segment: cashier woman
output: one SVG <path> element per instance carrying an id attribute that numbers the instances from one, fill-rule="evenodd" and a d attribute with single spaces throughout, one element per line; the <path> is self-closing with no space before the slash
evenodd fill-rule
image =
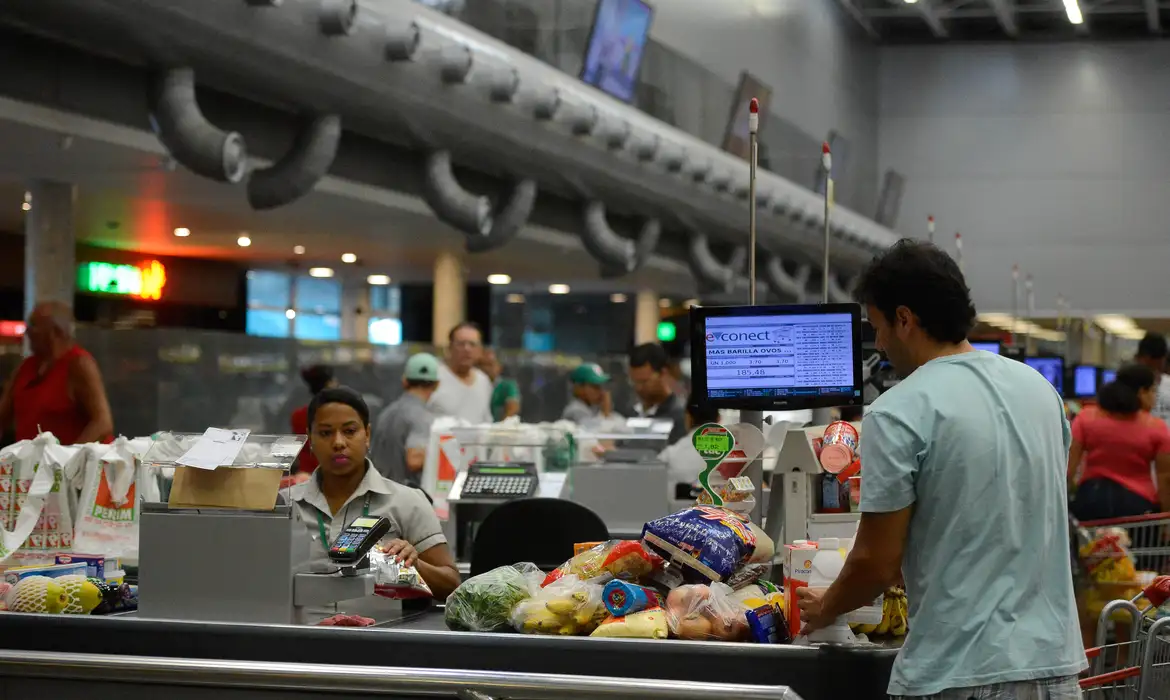
<path id="1" fill-rule="evenodd" d="M 386 517 L 391 523 L 391 531 L 378 546 L 416 568 L 437 599 L 443 600 L 460 584 L 460 577 L 435 512 L 424 493 L 381 476 L 367 457 L 370 441 L 370 415 L 368 406 L 358 393 L 346 387 L 327 388 L 314 397 L 308 406 L 309 440 L 319 466 L 308 481 L 293 488 L 291 494 L 297 518 L 311 532 L 314 561 L 323 559 L 329 545 L 351 521 L 360 516 Z"/>

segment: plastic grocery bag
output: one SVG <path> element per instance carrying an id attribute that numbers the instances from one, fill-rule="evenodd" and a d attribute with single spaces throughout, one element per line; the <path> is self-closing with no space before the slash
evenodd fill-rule
<path id="1" fill-rule="evenodd" d="M 647 576 L 662 565 L 662 559 L 648 550 L 638 541 L 611 540 L 597 545 L 576 555 L 549 574 L 544 580 L 542 585 L 547 586 L 565 576 L 574 575 L 583 580 L 604 583 L 611 579 L 634 580 Z"/>
<path id="2" fill-rule="evenodd" d="M 574 575 L 567 575 L 542 588 L 531 597 L 519 602 L 512 611 L 512 625 L 517 631 L 530 634 L 561 635 L 590 635 L 609 614 L 602 603 L 602 588 L 600 584 L 584 581 Z"/>
<path id="3" fill-rule="evenodd" d="M 16 566 L 53 564 L 57 553 L 73 551 L 73 524 L 68 496 L 61 488 L 64 473 L 85 448 L 61 446 L 51 433 L 42 433 L 32 440 L 21 441 L 0 450 L 0 561 L 9 567 Z"/>
<path id="4" fill-rule="evenodd" d="M 737 600 L 732 589 L 724 584 L 717 583 L 710 585 L 687 585 L 676 588 L 667 596 L 666 613 L 667 621 L 673 634 L 681 639 L 696 640 L 748 641 L 750 634 L 747 618 L 747 607 Z"/>
<path id="5" fill-rule="evenodd" d="M 376 548 L 369 553 L 371 569 L 375 577 L 375 594 L 381 597 L 402 600 L 407 599 L 432 598 L 432 592 L 415 567 L 408 566 L 401 562 L 395 556 L 387 555 Z"/>
<path id="6" fill-rule="evenodd" d="M 125 437 L 118 437 L 112 445 L 94 446 L 93 456 L 78 474 L 75 482 L 81 485 L 81 494 L 74 532 L 74 545 L 77 551 L 107 556 L 135 559 L 138 553 L 138 530 L 140 522 L 140 511 L 137 487 L 138 475 L 141 465 L 141 455 L 134 452 L 139 447 Z"/>
<path id="7" fill-rule="evenodd" d="M 543 573 L 533 564 L 527 562 L 497 568 L 466 580 L 446 599 L 445 622 L 449 629 L 460 631 L 490 632 L 511 630 L 511 613 L 517 604 L 533 595 L 538 590 Z"/>

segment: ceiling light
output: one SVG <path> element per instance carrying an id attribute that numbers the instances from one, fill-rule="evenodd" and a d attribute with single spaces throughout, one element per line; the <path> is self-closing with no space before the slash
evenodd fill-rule
<path id="1" fill-rule="evenodd" d="M 305 252 L 305 247 L 300 245 L 296 245 L 293 249 L 294 254 L 299 255 L 303 255 Z"/>
<path id="2" fill-rule="evenodd" d="M 1063 0 L 1064 7 L 1070 24 L 1079 25 L 1084 21 L 1081 9 L 1077 0 Z"/>
<path id="3" fill-rule="evenodd" d="M 287 319 L 291 320 L 296 317 L 296 311 L 290 308 L 286 310 L 285 315 Z"/>
<path id="4" fill-rule="evenodd" d="M 1107 332 L 1116 335 L 1124 336 L 1137 330 L 1137 326 L 1133 319 L 1123 315 L 1111 314 L 1102 314 L 1094 317 L 1094 323 Z"/>
<path id="5" fill-rule="evenodd" d="M 511 283 L 511 277 L 506 274 L 491 274 L 487 276 L 487 283 L 494 285 L 506 285 Z"/>
<path id="6" fill-rule="evenodd" d="M 23 212 L 24 211 L 26 212 L 31 210 L 31 203 L 27 202 L 23 202 L 21 207 Z"/>
<path id="7" fill-rule="evenodd" d="M 314 267 L 309 269 L 309 275 L 318 278 L 329 278 L 334 276 L 334 272 L 331 268 L 325 267 Z"/>
<path id="8" fill-rule="evenodd" d="M 388 275 L 378 274 L 372 274 L 367 277 L 367 283 L 371 285 L 388 285 L 392 279 Z"/>
<path id="9" fill-rule="evenodd" d="M 671 301 L 667 298 L 660 298 L 658 304 L 660 308 L 669 308 L 671 305 Z"/>
<path id="10" fill-rule="evenodd" d="M 515 293 L 511 293 L 506 296 L 507 303 L 514 304 L 520 304 L 525 302 L 525 298 L 523 294 Z"/>
<path id="11" fill-rule="evenodd" d="M 32 195 L 31 192 L 27 191 L 24 193 L 24 197 L 23 201 L 27 203 L 31 203 L 32 199 Z"/>
<path id="12" fill-rule="evenodd" d="M 237 242 L 238 246 L 242 247 L 246 247 L 250 246 L 252 242 L 250 238 L 246 235 L 242 235 L 238 237 Z"/>
<path id="13" fill-rule="evenodd" d="M 615 293 L 610 295 L 610 301 L 613 303 L 625 303 L 627 300 L 627 296 L 622 293 Z"/>
<path id="14" fill-rule="evenodd" d="M 570 287 L 565 284 L 550 284 L 547 291 L 551 294 L 560 295 L 568 294 L 570 291 Z"/>
<path id="15" fill-rule="evenodd" d="M 343 263 L 351 264 L 356 262 L 357 258 L 356 254 L 350 253 L 345 253 L 340 257 Z"/>
<path id="16" fill-rule="evenodd" d="M 905 4 L 916 4 L 918 0 L 904 0 Z"/>
<path id="17" fill-rule="evenodd" d="M 175 236 L 180 237 L 186 237 L 190 236 L 190 229 L 183 227 L 178 227 L 180 228 L 175 228 L 173 232 Z"/>

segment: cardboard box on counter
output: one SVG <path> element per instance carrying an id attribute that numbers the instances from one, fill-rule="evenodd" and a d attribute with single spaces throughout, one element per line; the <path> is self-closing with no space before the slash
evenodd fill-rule
<path id="1" fill-rule="evenodd" d="M 263 511 L 270 511 L 275 507 L 283 471 L 279 469 L 255 467 L 219 467 L 213 470 L 182 466 L 176 466 L 168 504 L 172 508 L 198 508 L 203 507 Z"/>

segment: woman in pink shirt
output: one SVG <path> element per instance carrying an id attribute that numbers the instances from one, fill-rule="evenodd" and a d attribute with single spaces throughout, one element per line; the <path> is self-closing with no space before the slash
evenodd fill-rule
<path id="1" fill-rule="evenodd" d="M 1076 484 L 1075 498 L 1071 506 L 1073 514 L 1081 521 L 1101 520 L 1170 511 L 1170 430 L 1166 423 L 1149 415 L 1156 398 L 1157 377 L 1148 367 L 1130 363 L 1117 372 L 1116 379 L 1100 388 L 1096 407 L 1088 407 L 1073 421 L 1068 473 L 1070 484 Z"/>

